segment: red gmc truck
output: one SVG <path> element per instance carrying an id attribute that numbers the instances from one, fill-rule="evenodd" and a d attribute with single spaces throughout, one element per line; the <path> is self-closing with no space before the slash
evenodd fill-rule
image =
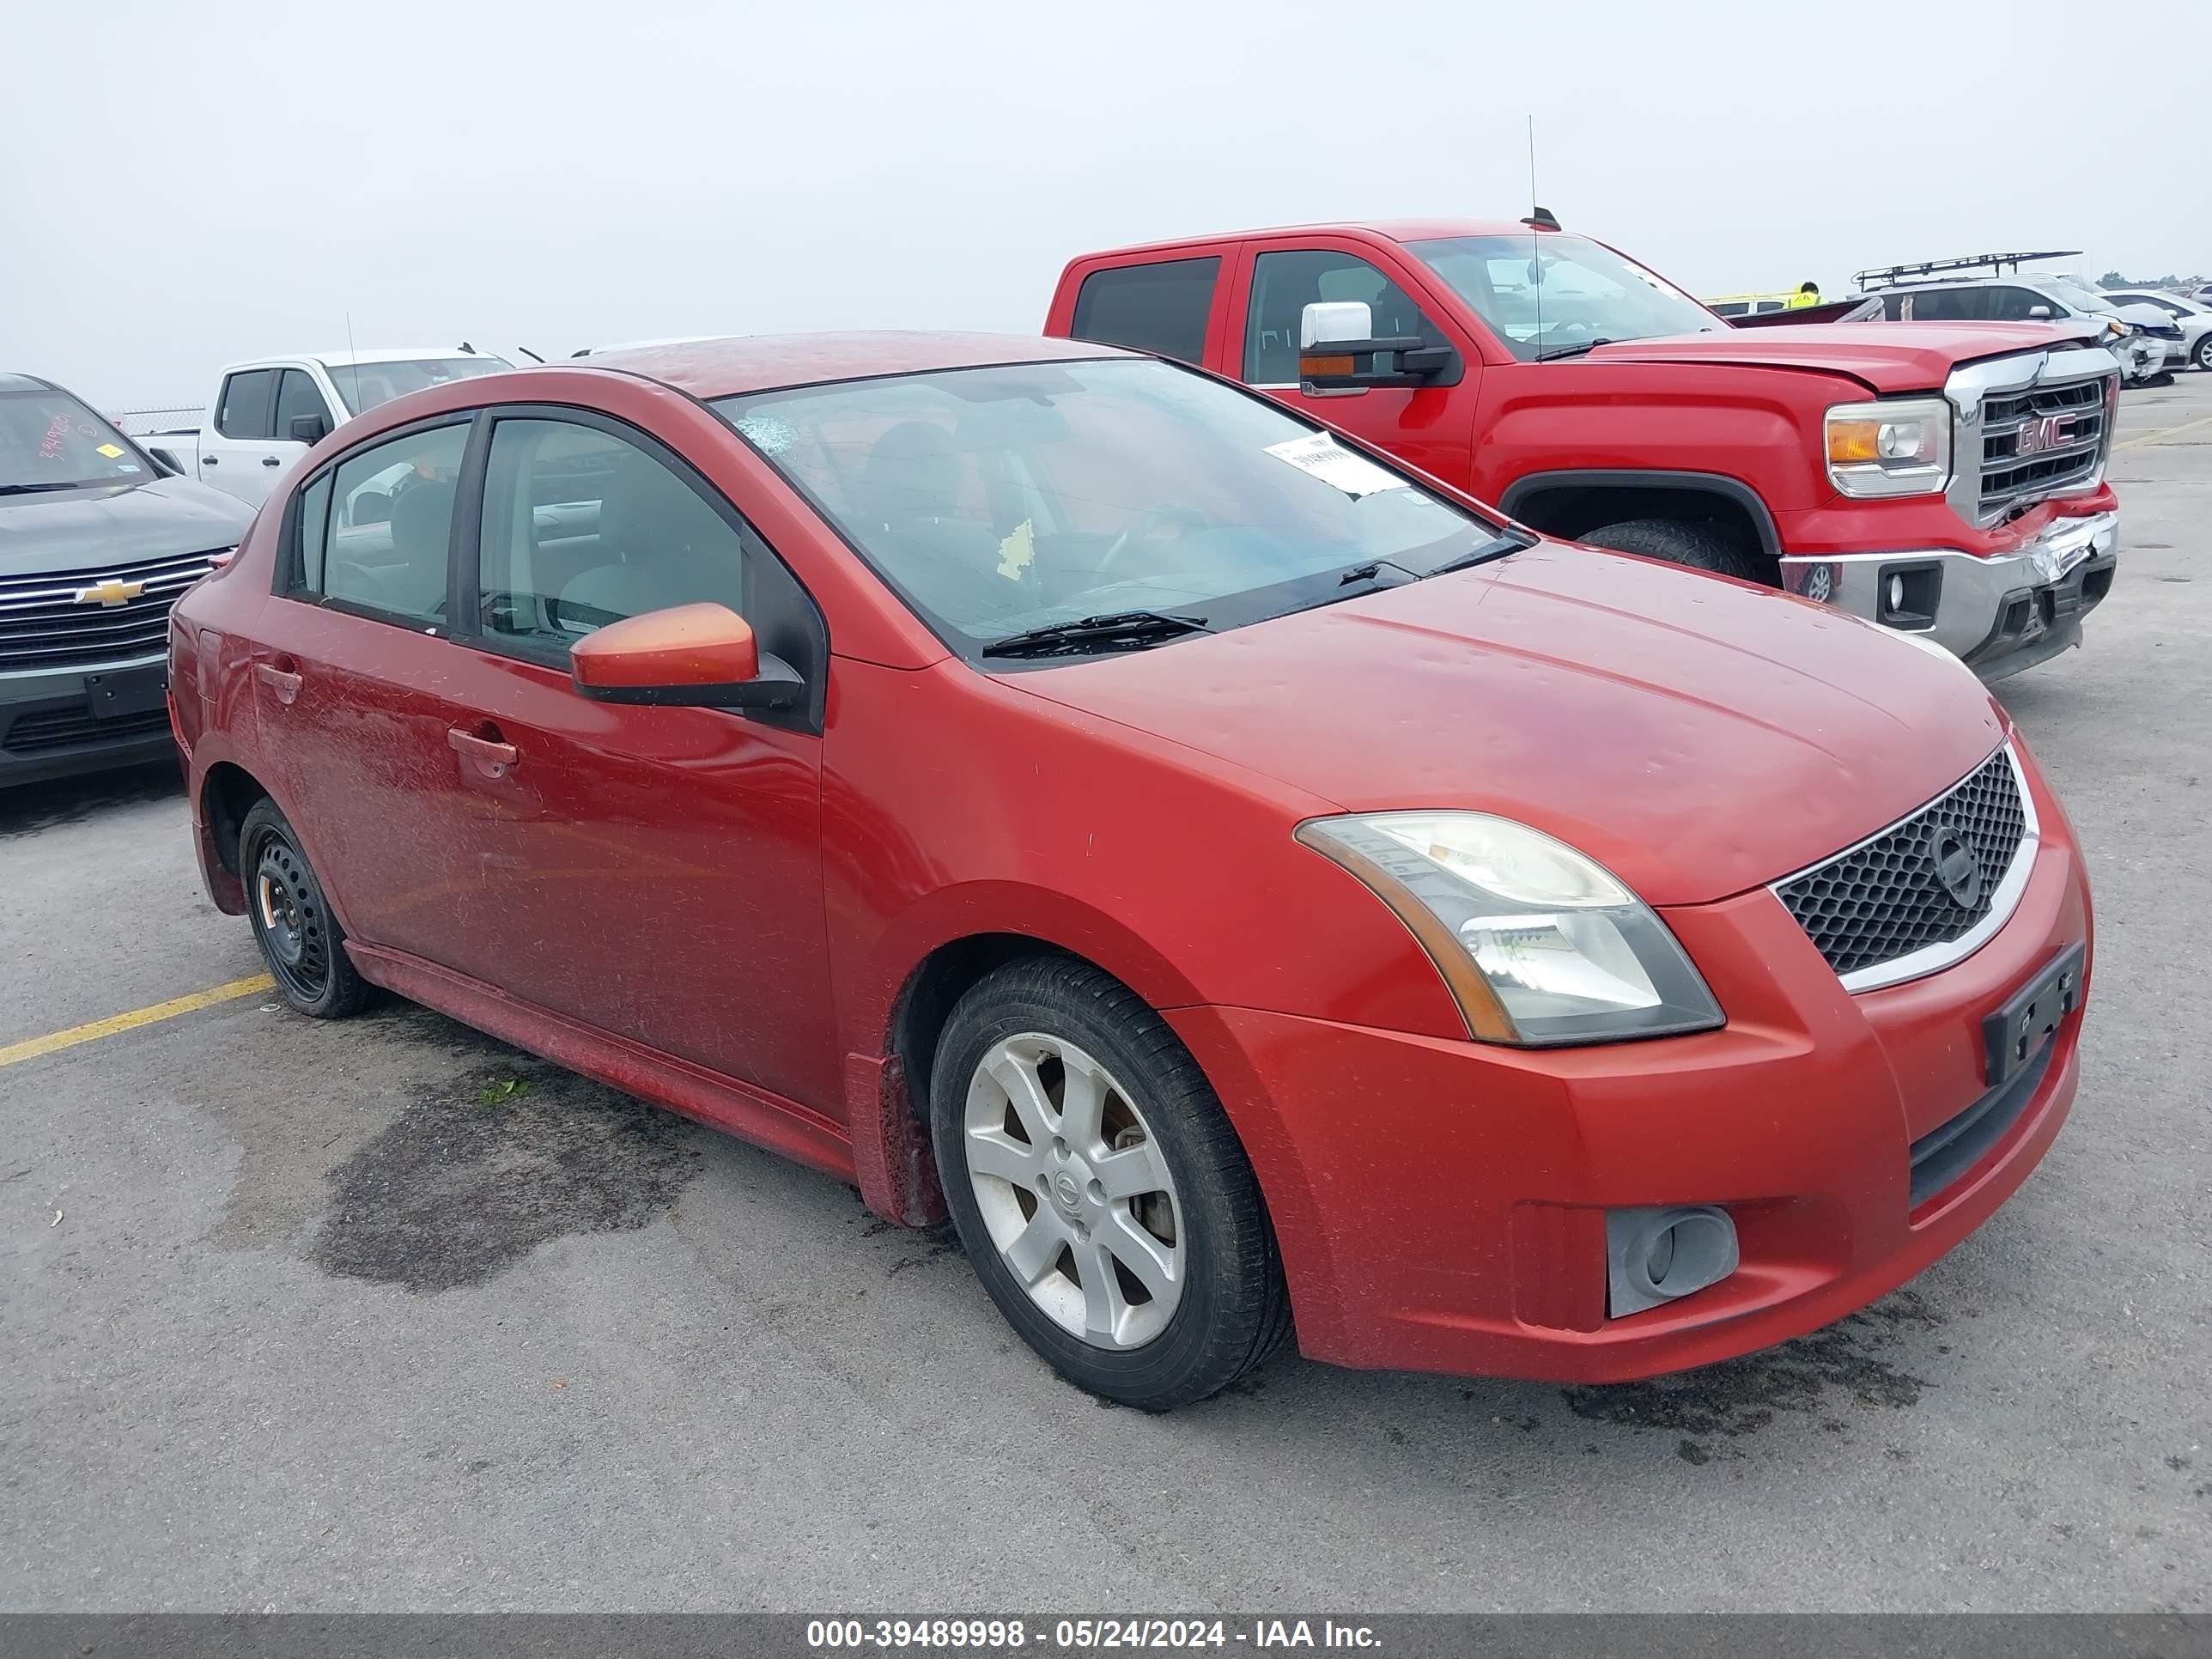
<path id="1" fill-rule="evenodd" d="M 1160 243 L 1080 256 L 1065 268 L 1045 332 L 1147 350 L 1188 362 L 1268 393 L 1548 533 L 1759 581 L 1941 642 L 1991 681 L 2080 643 L 2081 618 L 2109 592 L 2118 562 L 2118 501 L 2106 479 L 2119 374 L 2112 354 L 2048 324 L 1855 323 L 1737 329 L 1682 290 L 1602 242 L 1565 232 L 1540 210 L 1522 224 L 1438 222 L 1304 226 Z"/>

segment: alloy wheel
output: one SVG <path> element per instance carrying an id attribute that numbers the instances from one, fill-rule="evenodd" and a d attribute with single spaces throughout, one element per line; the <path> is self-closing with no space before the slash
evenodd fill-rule
<path id="1" fill-rule="evenodd" d="M 985 1054 L 970 1080 L 963 1121 L 963 1147 L 975 1200 L 994 1248 L 1033 1303 L 1058 1325 L 1091 1346 L 1110 1349 L 1138 1348 L 1164 1331 L 1182 1297 L 1188 1267 L 1179 1201 L 1168 1163 L 1135 1101 L 1099 1060 L 1069 1042 L 1037 1032 L 1003 1039 Z"/>

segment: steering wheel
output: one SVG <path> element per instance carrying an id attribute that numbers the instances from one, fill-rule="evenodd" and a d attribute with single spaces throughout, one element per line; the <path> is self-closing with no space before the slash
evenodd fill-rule
<path id="1" fill-rule="evenodd" d="M 1144 510 L 1136 514 L 1101 556 L 1097 568 L 1097 574 L 1104 575 L 1114 570 L 1125 550 L 1136 542 L 1147 540 L 1170 525 L 1178 525 L 1188 529 L 1203 529 L 1209 520 L 1197 509 L 1180 505 L 1164 504 Z"/>

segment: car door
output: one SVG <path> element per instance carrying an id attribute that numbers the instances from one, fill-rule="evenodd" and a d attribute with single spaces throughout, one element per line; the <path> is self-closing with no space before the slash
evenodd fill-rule
<path id="1" fill-rule="evenodd" d="M 463 721 L 462 707 L 447 694 L 462 654 L 446 637 L 455 501 L 474 418 L 465 414 L 440 417 L 363 445 L 325 468 L 294 495 L 288 508 L 276 591 L 261 613 L 252 663 L 257 728 L 272 788 L 356 939 L 438 961 L 447 949 L 470 872 L 454 864 L 457 823 L 482 804 L 462 781 L 448 733 Z"/>
<path id="2" fill-rule="evenodd" d="M 220 390 L 211 428 L 200 434 L 198 465 L 200 480 L 257 507 L 269 496 L 285 466 L 305 453 L 307 446 L 279 438 L 277 405 L 284 378 L 300 371 L 269 367 L 234 371 L 226 375 Z"/>
<path id="3" fill-rule="evenodd" d="M 437 959 L 546 1009 L 842 1117 L 826 949 L 821 860 L 821 738 L 829 646 L 823 623 L 808 595 L 736 508 L 672 452 L 636 428 L 570 408 L 495 410 L 479 474 L 481 535 L 463 538 L 468 620 L 447 694 L 462 703 L 440 762 L 468 804 L 435 827 L 455 842 L 434 854 L 447 898 L 448 931 Z M 580 696 L 568 674 L 572 644 L 613 620 L 702 600 L 724 605 L 750 621 L 763 649 L 793 664 L 814 690 L 811 706 L 789 714 L 604 703 Z"/>
<path id="4" fill-rule="evenodd" d="M 1275 397 L 1310 417 L 1343 429 L 1459 488 L 1470 487 L 1471 434 L 1481 359 L 1468 342 L 1439 324 L 1408 290 L 1418 283 L 1410 270 L 1383 269 L 1379 251 L 1319 235 L 1307 241 L 1248 244 L 1243 252 L 1233 314 L 1240 326 L 1229 336 L 1233 360 L 1224 367 L 1247 384 Z M 1304 307 L 1310 302 L 1357 301 L 1369 304 L 1377 337 L 1419 336 L 1426 343 L 1450 346 L 1459 356 L 1459 369 L 1445 380 L 1410 386 L 1308 391 L 1299 384 L 1297 366 Z"/>

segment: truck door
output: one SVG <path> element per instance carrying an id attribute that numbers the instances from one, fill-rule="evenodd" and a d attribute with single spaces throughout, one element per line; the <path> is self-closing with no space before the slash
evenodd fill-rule
<path id="1" fill-rule="evenodd" d="M 1382 269 L 1381 251 L 1320 235 L 1297 243 L 1247 243 L 1242 256 L 1224 358 L 1214 366 L 1316 419 L 1348 432 L 1459 488 L 1470 486 L 1472 430 L 1482 360 L 1471 342 L 1437 321 L 1408 291 L 1419 283 L 1413 271 Z M 1430 343 L 1450 345 L 1462 363 L 1456 383 L 1309 392 L 1299 386 L 1297 364 L 1304 307 L 1311 302 L 1358 301 L 1370 306 L 1376 337 L 1419 336 Z"/>
<path id="2" fill-rule="evenodd" d="M 306 445 L 279 438 L 276 418 L 282 380 L 300 372 L 271 367 L 237 370 L 225 376 L 210 423 L 199 435 L 198 472 L 200 480 L 257 507 L 267 498 L 285 466 L 305 452 Z"/>

